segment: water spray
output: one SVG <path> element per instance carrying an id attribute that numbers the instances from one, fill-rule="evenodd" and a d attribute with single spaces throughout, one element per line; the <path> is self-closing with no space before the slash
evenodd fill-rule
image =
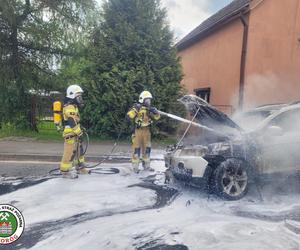
<path id="1" fill-rule="evenodd" d="M 220 136 L 227 137 L 229 137 L 226 134 L 219 132 L 206 126 L 200 124 L 193 121 L 195 118 L 194 116 L 192 120 L 185 119 L 181 117 L 168 113 L 158 110 L 158 113 L 161 115 L 166 116 L 172 119 L 189 124 L 189 128 L 192 124 L 194 126 L 202 129 L 213 133 Z M 197 111 L 196 115 L 198 113 Z"/>

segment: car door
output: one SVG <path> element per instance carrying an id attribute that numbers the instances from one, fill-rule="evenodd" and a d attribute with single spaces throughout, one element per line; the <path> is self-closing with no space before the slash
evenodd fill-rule
<path id="1" fill-rule="evenodd" d="M 272 119 L 267 125 L 264 132 L 262 135 L 260 143 L 261 147 L 261 151 L 262 169 L 263 173 L 272 173 L 300 171 L 300 108 L 296 108 L 298 109 L 288 110 L 279 114 Z M 272 128 L 272 126 L 276 128 L 278 133 L 269 133 Z"/>

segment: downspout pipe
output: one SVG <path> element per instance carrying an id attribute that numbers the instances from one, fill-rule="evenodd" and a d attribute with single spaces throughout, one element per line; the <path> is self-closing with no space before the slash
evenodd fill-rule
<path id="1" fill-rule="evenodd" d="M 241 109 L 242 111 L 244 102 L 245 82 L 246 58 L 247 54 L 248 42 L 249 20 L 249 14 L 244 15 L 246 14 L 241 13 L 240 19 L 242 24 L 243 24 L 243 34 L 242 49 L 240 65 L 240 74 L 239 93 L 239 100 L 238 107 L 240 111 Z"/>

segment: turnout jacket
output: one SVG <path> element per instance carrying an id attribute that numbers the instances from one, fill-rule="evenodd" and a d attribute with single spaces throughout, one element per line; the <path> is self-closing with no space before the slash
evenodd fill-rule
<path id="1" fill-rule="evenodd" d="M 64 138 L 66 136 L 72 135 L 76 136 L 77 135 L 81 135 L 82 132 L 80 126 L 80 116 L 79 111 L 77 105 L 70 103 L 66 103 L 63 108 L 63 113 L 64 125 L 65 125 L 63 134 Z"/>
<path id="2" fill-rule="evenodd" d="M 135 126 L 137 128 L 141 128 L 148 127 L 154 122 L 152 121 L 158 120 L 160 119 L 160 115 L 155 107 L 150 107 L 150 108 L 139 103 L 135 103 L 132 108 L 128 111 L 127 116 L 129 118 L 132 120 L 134 120 Z"/>

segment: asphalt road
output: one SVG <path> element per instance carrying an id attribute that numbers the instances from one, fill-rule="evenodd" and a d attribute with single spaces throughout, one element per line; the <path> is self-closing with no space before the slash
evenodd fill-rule
<path id="1" fill-rule="evenodd" d="M 38 176 L 36 177 L 46 176 L 51 169 L 58 168 L 59 166 L 59 162 L 53 162 L 23 161 L 0 161 L 0 176 L 5 177 L 17 177 Z"/>
<path id="2" fill-rule="evenodd" d="M 19 161 L 1 160 L 0 163 L 0 177 L 41 177 L 46 176 L 49 172 L 51 170 L 59 168 L 60 163 L 58 162 L 36 161 Z M 109 159 L 105 160 L 105 163 L 128 163 L 127 159 L 118 158 L 116 159 Z M 89 162 L 86 164 L 90 165 L 94 165 L 100 163 L 98 162 Z"/>

